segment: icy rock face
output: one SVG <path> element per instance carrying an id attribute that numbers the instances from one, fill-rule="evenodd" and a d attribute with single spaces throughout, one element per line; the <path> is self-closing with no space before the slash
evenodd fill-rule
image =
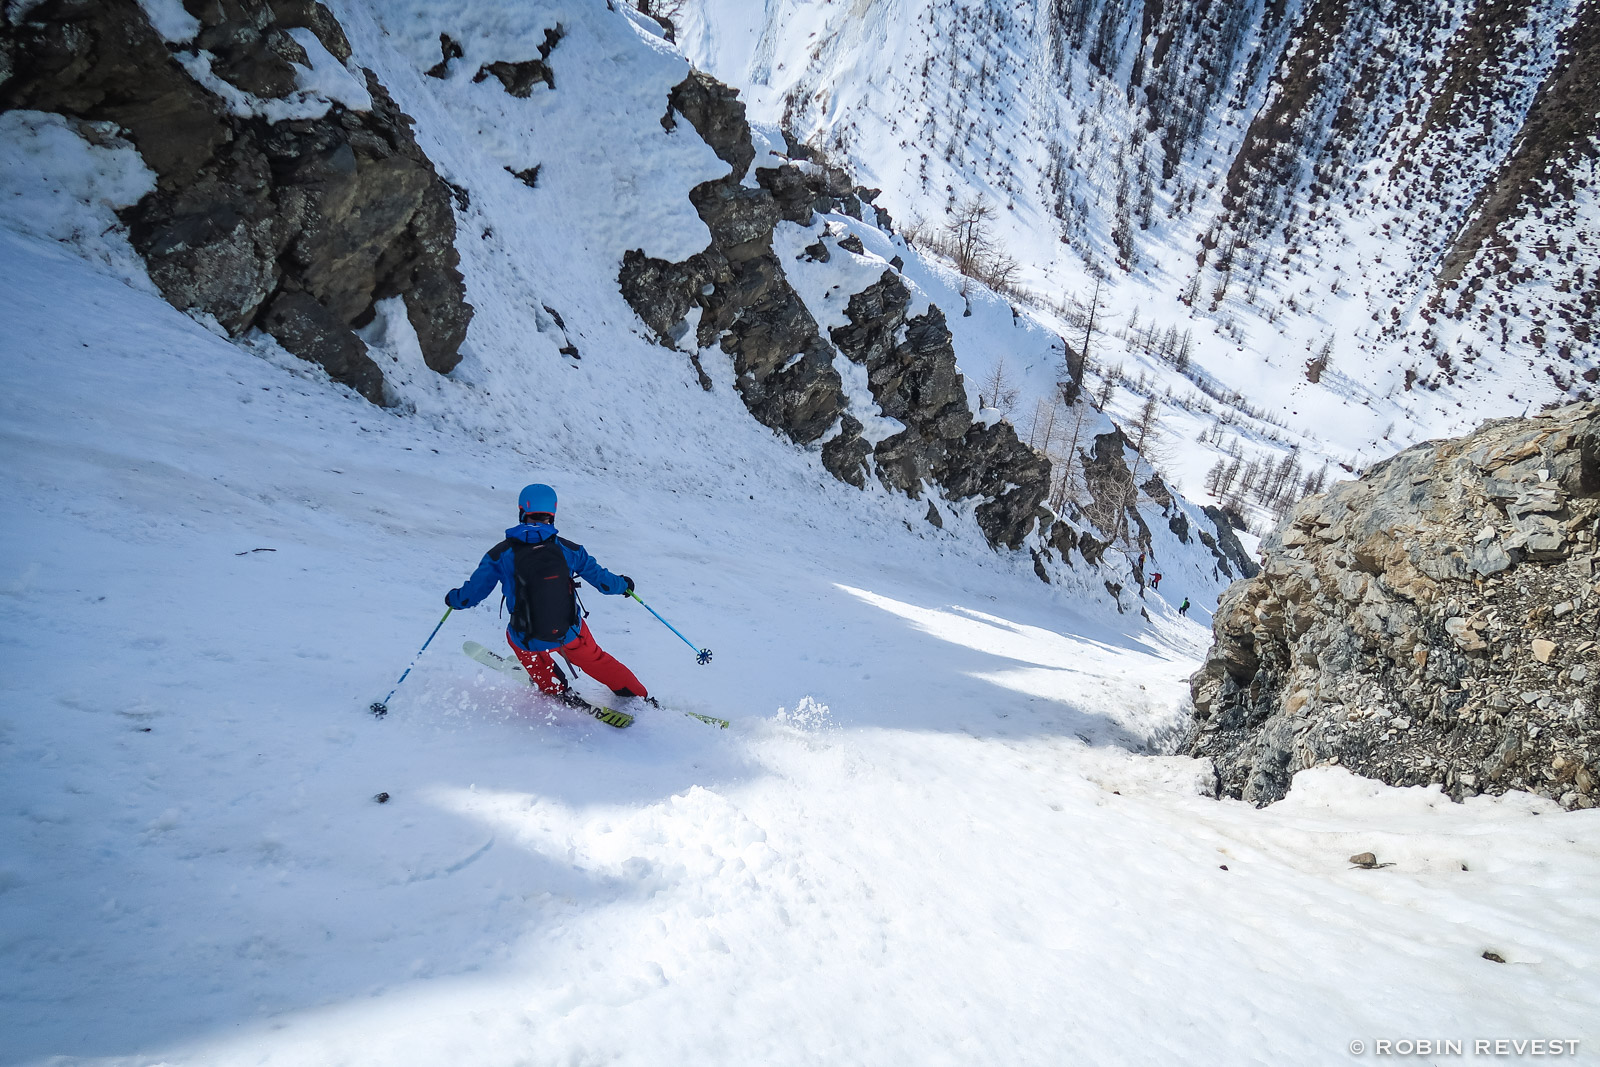
<path id="1" fill-rule="evenodd" d="M 1224 792 L 1261 805 L 1284 797 L 1296 770 L 1330 762 L 1395 785 L 1440 783 L 1453 798 L 1522 788 L 1585 809 L 1600 800 L 1600 647 L 1595 638 L 1600 619 L 1600 407 L 1583 403 L 1532 418 L 1492 421 L 1465 438 L 1417 445 L 1374 467 L 1362 478 L 1301 502 L 1263 547 L 1265 563 L 1259 576 L 1228 588 L 1214 617 L 1214 646 L 1191 684 L 1197 717 L 1189 753 L 1214 759 Z"/>
<path id="2" fill-rule="evenodd" d="M 825 166 L 758 168 L 754 189 L 742 182 L 756 155 L 738 92 L 696 71 L 672 91 L 664 125 L 686 120 L 731 168 L 730 175 L 692 189 L 691 200 L 713 236 L 710 248 L 677 265 L 630 252 L 618 277 L 626 300 L 667 345 L 692 308 L 701 308 L 696 341 L 701 349 L 717 343 L 733 358 L 736 386 L 756 419 L 802 444 L 816 442 L 837 426 L 821 451 L 824 466 L 842 481 L 863 488 L 870 455 L 884 484 L 919 499 L 926 484 L 939 484 L 952 499 L 988 496 L 975 513 L 990 543 L 1017 548 L 1032 527 L 1049 485 L 1049 461 L 1021 443 L 1010 424 L 978 425 L 968 407 L 948 328 L 939 309 L 908 318 L 909 291 L 893 270 L 849 300 L 846 326 L 835 328 L 826 340 L 772 252 L 773 230 L 780 220 L 810 225 L 815 211 L 844 210 L 858 217 L 875 192 L 853 188 L 844 172 Z M 862 424 L 849 414 L 834 356 L 835 349 L 866 368 L 873 397 L 885 415 L 905 423 L 906 429 L 872 445 L 861 437 Z"/>
<path id="3" fill-rule="evenodd" d="M 1077 536 L 1075 545 L 1089 563 L 1097 563 L 1110 546 L 1121 538 L 1145 547 L 1151 543 L 1150 527 L 1134 503 L 1138 497 L 1130 491 L 1137 478 L 1144 477 L 1138 488 L 1163 511 L 1170 531 L 1182 543 L 1188 545 L 1191 532 L 1196 533 L 1201 543 L 1211 554 L 1218 577 L 1254 577 L 1259 569 L 1233 532 L 1225 515 L 1216 508 L 1203 508 L 1203 513 L 1214 525 L 1214 533 L 1198 524 L 1193 528 L 1165 483 L 1144 464 L 1137 473 L 1129 468 L 1127 456 L 1136 455 L 1123 431 L 1115 427 L 1109 432 L 1094 435 L 1092 447 L 1082 451 L 1082 468 L 1086 497 L 1081 508 L 1084 518 L 1112 539 L 1101 543 L 1085 532 Z M 1067 558 L 1067 551 L 1054 542 L 1065 536 L 1065 524 L 1058 523 L 1046 542 Z"/>
<path id="4" fill-rule="evenodd" d="M 352 330 L 371 320 L 376 300 L 402 295 L 428 365 L 443 374 L 455 367 L 472 311 L 459 273 L 449 191 L 414 141 L 409 121 L 368 71 L 363 85 L 344 66 L 351 53 L 341 28 L 325 8 L 308 0 L 248 0 L 188 5 L 198 24 L 193 39 L 169 47 L 134 0 L 79 4 L 52 0 L 0 25 L 12 69 L 0 88 L 0 107 L 50 111 L 122 125 L 158 178 L 158 188 L 122 215 L 154 281 L 173 305 L 210 314 L 234 336 L 258 326 L 374 403 L 384 403 L 383 375 Z M 314 44 L 327 52 L 320 60 L 347 81 L 349 106 L 296 90 L 302 74 L 319 66 L 307 50 Z"/>

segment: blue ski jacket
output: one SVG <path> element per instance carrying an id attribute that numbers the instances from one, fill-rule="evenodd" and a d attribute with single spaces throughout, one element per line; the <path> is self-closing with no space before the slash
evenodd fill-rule
<path id="1" fill-rule="evenodd" d="M 471 608 L 491 595 L 496 585 L 501 586 L 509 613 L 514 615 L 516 608 L 514 553 L 503 543 L 486 553 L 469 579 L 446 596 L 446 604 L 454 609 Z M 559 537 L 553 524 L 520 524 L 506 531 L 506 538 L 535 545 L 556 536 L 571 573 L 576 577 L 586 580 L 595 588 L 608 595 L 618 595 L 627 591 L 625 580 L 600 565 L 581 545 Z M 508 625 L 506 633 L 515 647 L 530 651 L 549 651 L 578 639 L 582 625 L 581 612 L 577 612 L 579 620 L 558 642 L 551 643 L 529 640 Z"/>

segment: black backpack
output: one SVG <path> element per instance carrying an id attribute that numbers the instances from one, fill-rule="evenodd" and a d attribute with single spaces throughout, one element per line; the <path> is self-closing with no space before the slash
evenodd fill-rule
<path id="1" fill-rule="evenodd" d="M 558 539 L 553 537 L 535 544 L 511 540 L 508 546 L 514 555 L 515 605 L 510 621 L 512 628 L 526 640 L 552 644 L 559 643 L 579 620 L 576 602 L 575 583 Z"/>

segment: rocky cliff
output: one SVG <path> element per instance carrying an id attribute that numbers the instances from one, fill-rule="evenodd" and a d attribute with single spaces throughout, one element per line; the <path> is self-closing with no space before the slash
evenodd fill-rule
<path id="1" fill-rule="evenodd" d="M 912 294 L 893 262 L 874 282 L 847 297 L 844 324 L 823 332 L 791 284 L 773 248 L 774 230 L 781 221 L 811 226 L 817 213 L 835 212 L 888 227 L 887 215 L 871 206 L 877 191 L 854 186 L 844 171 L 805 159 L 805 147 L 788 142 L 793 161 L 752 169 L 756 154 L 738 93 L 697 71 L 672 91 L 663 124 L 687 121 L 730 167 L 728 175 L 692 189 L 691 200 L 712 235 L 709 247 L 679 264 L 629 253 L 618 276 L 623 295 L 663 344 L 672 346 L 694 325 L 696 348 L 720 350 L 732 359 L 736 387 L 755 418 L 801 445 L 822 442 L 821 461 L 832 475 L 861 489 L 872 476 L 887 488 L 920 500 L 925 494 L 955 501 L 979 500 L 973 515 L 992 546 L 1030 550 L 1040 579 L 1050 581 L 1048 564 L 1071 565 L 1073 550 L 1096 566 L 1108 545 L 1091 530 L 1114 537 L 1127 522 L 1149 539 L 1135 506 L 1120 432 L 1094 444 L 1095 469 L 1121 471 L 1119 478 L 1090 479 L 1087 489 L 1110 520 L 1071 522 L 1043 506 L 1054 477 L 1049 460 L 1022 441 L 1009 421 L 976 418 L 968 401 L 950 330 L 938 306 L 911 315 Z M 864 368 L 873 404 L 905 428 L 870 444 L 852 414 L 834 360 L 836 354 Z M 1253 567 L 1223 520 L 1215 535 L 1198 531 L 1222 575 Z M 839 249 L 861 252 L 859 237 L 823 238 L 806 250 L 807 258 L 824 262 Z M 1188 521 L 1175 513 L 1173 533 L 1188 544 Z M 929 499 L 928 522 L 942 523 L 937 503 Z M 1154 499 L 1171 497 L 1156 478 Z"/>
<path id="2" fill-rule="evenodd" d="M 842 170 L 815 164 L 756 168 L 754 187 L 743 182 L 756 156 L 743 106 L 734 90 L 697 71 L 672 91 L 664 124 L 686 120 L 731 168 L 728 176 L 696 186 L 690 198 L 713 235 L 710 247 L 683 263 L 669 263 L 631 252 L 618 276 L 624 296 L 664 343 L 670 344 L 692 309 L 700 309 L 696 339 L 701 349 L 717 344 L 733 359 L 736 386 L 755 418 L 805 445 L 833 432 L 823 449 L 823 463 L 838 479 L 859 487 L 865 485 L 869 456 L 882 484 L 917 498 L 936 484 L 953 500 L 984 496 L 976 517 L 991 543 L 1017 549 L 1034 527 L 1049 486 L 1049 462 L 1018 440 L 1010 423 L 978 424 L 968 405 L 949 331 L 938 308 L 909 317 L 910 293 L 893 268 L 885 270 L 877 283 L 849 297 L 848 323 L 825 336 L 788 280 L 771 244 L 779 221 L 811 225 L 815 212 L 839 211 L 859 218 L 876 191 L 856 188 Z M 885 415 L 905 423 L 906 429 L 872 445 L 861 438 L 861 424 L 849 414 L 834 350 L 866 368 L 873 397 Z M 830 254 L 825 245 L 814 251 L 821 258 Z"/>
<path id="3" fill-rule="evenodd" d="M 1283 797 L 1296 770 L 1332 763 L 1395 785 L 1440 784 L 1452 798 L 1522 788 L 1585 809 L 1600 800 L 1600 553 L 1600 406 L 1575 405 L 1532 418 L 1492 421 L 1465 438 L 1417 445 L 1372 468 L 1363 478 L 1301 502 L 1263 547 L 1265 562 L 1259 576 L 1228 588 L 1214 617 L 1214 647 L 1192 681 L 1196 730 L 1187 751 L 1214 759 L 1223 792 L 1261 805 Z"/>
<path id="4" fill-rule="evenodd" d="M 316 363 L 374 403 L 385 403 L 382 372 L 353 330 L 374 318 L 376 301 L 401 296 L 429 367 L 444 374 L 454 367 L 472 314 L 458 269 L 450 191 L 415 142 L 409 123 L 371 72 L 349 68 L 350 48 L 338 23 L 323 6 L 310 0 L 191 0 L 169 13 L 159 31 L 135 0 L 52 0 L 36 5 L 9 5 L 0 20 L 0 108 L 27 108 L 115 124 L 132 142 L 158 178 L 156 189 L 122 214 L 153 281 L 174 306 L 210 315 L 233 336 L 259 326 L 294 354 Z"/>

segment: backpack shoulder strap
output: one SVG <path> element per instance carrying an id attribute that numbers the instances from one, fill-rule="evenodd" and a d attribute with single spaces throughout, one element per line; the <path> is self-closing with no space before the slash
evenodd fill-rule
<path id="1" fill-rule="evenodd" d="M 487 554 L 490 559 L 497 562 L 501 555 L 506 551 L 513 548 L 518 542 L 514 539 L 510 538 L 506 538 L 489 550 Z"/>

